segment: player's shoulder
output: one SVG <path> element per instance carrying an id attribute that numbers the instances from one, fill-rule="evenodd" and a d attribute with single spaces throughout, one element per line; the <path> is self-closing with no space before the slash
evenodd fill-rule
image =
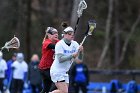
<path id="1" fill-rule="evenodd" d="M 49 39 L 46 39 L 43 44 L 46 44 L 51 43 L 53 42 Z"/>
<path id="2" fill-rule="evenodd" d="M 18 63 L 19 62 L 15 61 L 11 64 L 13 65 L 17 65 Z"/>
<path id="3" fill-rule="evenodd" d="M 77 41 L 72 40 L 72 42 L 71 40 L 72 44 L 79 45 Z"/>
<path id="4" fill-rule="evenodd" d="M 73 43 L 77 43 L 77 41 L 72 40 L 71 42 Z"/>
<path id="5" fill-rule="evenodd" d="M 6 60 L 4 59 L 2 59 L 1 62 L 6 63 Z"/>
<path id="6" fill-rule="evenodd" d="M 60 45 L 63 44 L 63 40 L 59 40 L 56 44 L 56 45 Z"/>
<path id="7" fill-rule="evenodd" d="M 21 62 L 25 65 L 28 65 L 26 61 Z"/>

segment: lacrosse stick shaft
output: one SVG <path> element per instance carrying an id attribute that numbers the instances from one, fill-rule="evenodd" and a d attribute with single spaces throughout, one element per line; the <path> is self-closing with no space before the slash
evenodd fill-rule
<path id="1" fill-rule="evenodd" d="M 88 35 L 84 36 L 84 37 L 81 43 L 79 44 L 82 46 L 86 39 Z"/>
<path id="2" fill-rule="evenodd" d="M 2 51 L 5 47 L 4 45 L 0 50 L 2 53 Z"/>
<path id="3" fill-rule="evenodd" d="M 3 46 L 0 50 L 1 52 L 4 48 Z"/>
<path id="4" fill-rule="evenodd" d="M 77 29 L 80 18 L 82 16 L 83 10 L 87 8 L 87 5 L 85 1 L 84 0 L 80 0 L 80 2 L 78 6 L 77 14 L 78 18 L 76 22 L 76 24 L 74 30 L 74 35 L 76 33 L 76 29 Z"/>
<path id="5" fill-rule="evenodd" d="M 74 30 L 74 34 L 75 34 L 77 29 L 80 18 L 81 17 L 78 17 Z"/>

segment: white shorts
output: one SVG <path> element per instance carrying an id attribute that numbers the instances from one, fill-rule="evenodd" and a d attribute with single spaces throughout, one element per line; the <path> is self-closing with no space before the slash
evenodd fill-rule
<path id="1" fill-rule="evenodd" d="M 69 83 L 69 75 L 68 74 L 56 73 L 50 73 L 51 77 L 51 80 L 55 83 L 61 81 L 65 81 L 63 82 Z"/>

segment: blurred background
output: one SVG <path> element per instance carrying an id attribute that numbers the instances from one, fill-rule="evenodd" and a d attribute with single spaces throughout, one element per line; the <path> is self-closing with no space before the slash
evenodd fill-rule
<path id="1" fill-rule="evenodd" d="M 88 66 L 89 70 L 99 69 L 102 70 L 138 70 L 140 66 L 140 49 L 139 51 L 140 45 L 140 6 L 140 0 L 85 0 L 87 4 L 87 9 L 83 10 L 83 13 L 80 19 L 76 33 L 75 38 L 76 41 L 81 42 L 83 38 L 87 28 L 87 24 L 88 20 L 95 19 L 97 23 L 97 27 L 92 36 L 89 36 L 86 40 L 84 44 L 84 63 Z M 5 59 L 9 59 L 14 52 L 24 52 L 26 61 L 29 62 L 32 54 L 35 53 L 39 54 L 41 57 L 41 47 L 43 38 L 45 34 L 45 30 L 48 26 L 52 26 L 58 29 L 60 38 L 61 40 L 61 31 L 62 33 L 61 23 L 66 20 L 73 28 L 76 24 L 77 16 L 77 10 L 80 0 L 0 0 L 0 41 L 1 39 L 0 45 L 1 47 L 9 40 L 15 36 L 18 37 L 21 43 L 20 49 L 16 50 L 11 50 L 8 52 L 7 50 L 3 50 L 4 56 Z M 101 77 L 97 76 L 93 76 L 95 80 L 99 80 L 103 79 L 102 75 Z M 113 77 L 114 75 L 112 77 L 108 76 L 107 79 Z M 126 78 L 124 75 L 124 81 Z"/>

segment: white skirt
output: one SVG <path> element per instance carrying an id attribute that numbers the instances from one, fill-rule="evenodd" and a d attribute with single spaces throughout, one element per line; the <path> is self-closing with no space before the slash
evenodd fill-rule
<path id="1" fill-rule="evenodd" d="M 65 74 L 63 73 L 58 73 L 52 72 L 50 73 L 51 77 L 51 80 L 55 83 L 61 81 L 65 81 L 63 82 L 69 83 L 69 76 L 66 72 Z"/>

